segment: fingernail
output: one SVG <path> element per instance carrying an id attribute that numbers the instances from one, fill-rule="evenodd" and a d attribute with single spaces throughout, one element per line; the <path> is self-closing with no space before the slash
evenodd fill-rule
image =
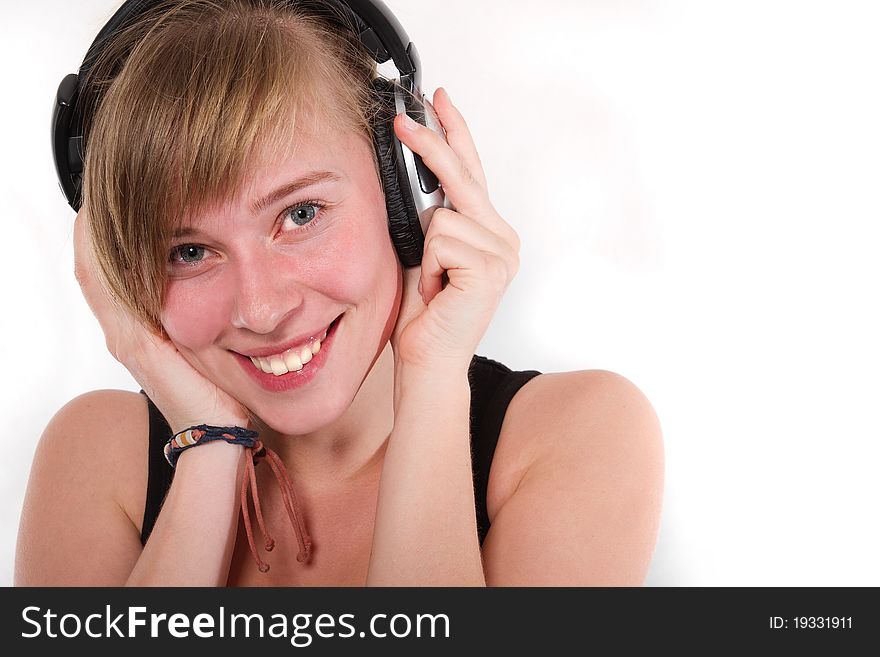
<path id="1" fill-rule="evenodd" d="M 421 280 L 420 280 L 418 284 L 418 290 L 421 295 L 423 292 L 423 288 Z"/>
<path id="2" fill-rule="evenodd" d="M 403 119 L 403 128 L 411 131 L 415 131 L 420 125 L 415 121 L 407 114 L 403 114 L 404 118 Z"/>

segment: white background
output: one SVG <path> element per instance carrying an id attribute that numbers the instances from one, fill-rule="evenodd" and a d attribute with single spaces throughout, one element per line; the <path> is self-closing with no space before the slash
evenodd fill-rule
<path id="1" fill-rule="evenodd" d="M 878 409 L 880 358 L 877 300 L 880 149 L 879 8 L 870 1 L 562 1 L 387 0 L 420 49 L 428 88 L 445 85 L 468 119 L 482 154 L 495 204 L 523 238 L 522 266 L 478 352 L 521 370 L 611 369 L 632 379 L 652 400 L 664 428 L 667 480 L 660 538 L 647 583 L 653 585 L 880 585 L 878 507 Z M 139 388 L 105 351 L 100 330 L 82 299 L 72 273 L 71 213 L 56 186 L 49 148 L 49 112 L 59 79 L 76 69 L 96 32 L 116 7 L 114 0 L 43 0 L 0 8 L 0 61 L 5 62 L 0 111 L 4 146 L 0 166 L 0 197 L 3 225 L 0 422 L 4 457 L 0 465 L 0 584 L 11 584 L 16 531 L 34 446 L 51 415 L 70 398 L 91 388 Z"/>

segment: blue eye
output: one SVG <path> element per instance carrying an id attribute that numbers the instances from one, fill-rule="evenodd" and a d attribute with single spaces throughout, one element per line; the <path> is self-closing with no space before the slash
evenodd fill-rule
<path id="1" fill-rule="evenodd" d="M 170 256 L 170 260 L 173 262 L 177 261 L 187 263 L 193 263 L 198 262 L 204 258 L 205 252 L 205 247 L 194 245 L 182 245 L 172 249 Z"/>
<path id="2" fill-rule="evenodd" d="M 294 209 L 292 216 L 293 221 L 298 225 L 304 225 L 313 219 L 317 214 L 315 206 L 308 204 L 310 205 L 304 205 Z"/>
<path id="3" fill-rule="evenodd" d="M 303 227 L 313 222 L 324 205 L 316 201 L 308 201 L 286 209 L 283 213 L 283 228 L 294 231 L 296 227 Z M 291 221 L 293 226 L 289 225 Z"/>

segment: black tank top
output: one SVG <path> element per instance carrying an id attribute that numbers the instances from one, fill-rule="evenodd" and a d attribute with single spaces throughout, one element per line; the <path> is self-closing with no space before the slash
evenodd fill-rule
<path id="1" fill-rule="evenodd" d="M 501 363 L 475 354 L 470 364 L 468 376 L 471 392 L 470 428 L 477 525 L 481 546 L 490 527 L 486 501 L 490 468 L 507 407 L 516 392 L 527 382 L 541 373 L 535 370 L 513 371 Z M 153 402 L 147 397 L 149 416 L 148 484 L 146 494 L 146 502 L 140 541 L 145 544 L 153 528 L 172 480 L 174 471 L 164 457 L 164 446 L 171 436 L 171 431 L 167 422 Z"/>

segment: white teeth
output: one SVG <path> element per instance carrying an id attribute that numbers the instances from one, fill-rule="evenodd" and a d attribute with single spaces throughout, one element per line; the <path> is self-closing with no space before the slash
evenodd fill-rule
<path id="1" fill-rule="evenodd" d="M 312 360 L 314 354 L 318 353 L 320 346 L 320 341 L 315 340 L 311 345 L 304 347 L 297 352 L 293 349 L 289 350 L 282 355 L 275 355 L 268 357 L 250 357 L 251 362 L 259 369 L 265 373 L 280 376 L 291 371 L 300 371 L 304 365 Z"/>
<path id="2" fill-rule="evenodd" d="M 269 357 L 250 357 L 251 362 L 259 369 L 265 373 L 280 376 L 289 372 L 301 370 L 305 364 L 311 361 L 314 355 L 318 353 L 321 347 L 321 341 L 326 338 L 329 327 L 322 332 L 321 336 L 299 350 L 290 349 L 282 354 L 273 355 Z"/>
<path id="3" fill-rule="evenodd" d="M 284 356 L 284 361 L 288 370 L 291 371 L 297 371 L 303 368 L 303 363 L 300 358 L 296 351 L 290 349 Z"/>
<path id="4" fill-rule="evenodd" d="M 269 364 L 267 359 L 259 357 L 250 357 L 251 360 L 254 366 L 266 373 L 272 373 L 272 370 Z"/>
<path id="5" fill-rule="evenodd" d="M 269 359 L 271 370 L 276 376 L 282 375 L 288 372 L 288 368 L 287 368 L 283 359 L 277 356 L 273 356 Z"/>

